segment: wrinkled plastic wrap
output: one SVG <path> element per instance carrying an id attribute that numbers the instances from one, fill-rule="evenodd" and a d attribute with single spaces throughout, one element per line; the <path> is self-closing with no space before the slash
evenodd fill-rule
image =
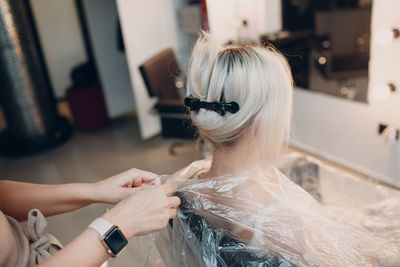
<path id="1" fill-rule="evenodd" d="M 164 183 L 173 181 L 179 184 L 177 195 L 183 200 L 177 216 L 165 230 L 156 235 L 155 243 L 163 261 L 166 266 L 400 266 L 400 200 L 398 191 L 379 186 L 357 179 L 343 178 L 333 169 L 325 166 L 321 163 L 293 153 L 277 164 L 291 179 L 274 167 L 253 169 L 242 173 L 203 179 L 198 178 L 199 174 L 206 171 L 210 165 L 210 161 L 205 160 L 196 162 L 172 176 L 163 177 Z M 375 201 L 362 205 L 363 200 L 346 199 L 346 192 L 335 191 L 350 185 L 350 190 L 358 189 Z M 337 188 L 330 188 L 335 181 Z M 353 181 L 357 186 L 351 189 Z M 350 215 L 354 213 L 354 221 Z"/>

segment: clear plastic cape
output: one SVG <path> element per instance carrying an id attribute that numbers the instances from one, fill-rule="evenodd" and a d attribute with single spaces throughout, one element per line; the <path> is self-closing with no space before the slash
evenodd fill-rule
<path id="1" fill-rule="evenodd" d="M 199 174 L 209 169 L 210 160 L 197 161 L 172 176 L 162 176 L 162 183 L 174 182 L 178 184 L 178 195 L 182 201 L 177 216 L 166 229 L 147 240 L 155 244 L 162 262 L 166 266 L 400 266 L 400 199 L 393 189 L 393 195 L 361 209 L 341 209 L 330 203 L 330 194 L 324 194 L 319 180 L 320 166 L 305 159 L 298 159 L 284 164 L 279 168 L 291 177 L 291 180 L 275 167 L 256 168 L 242 173 L 202 179 Z M 348 203 L 343 199 L 344 206 Z"/>

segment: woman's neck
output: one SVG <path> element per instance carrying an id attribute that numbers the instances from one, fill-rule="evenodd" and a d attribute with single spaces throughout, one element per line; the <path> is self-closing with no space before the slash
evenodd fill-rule
<path id="1" fill-rule="evenodd" d="M 201 178 L 215 177 L 234 173 L 238 173 L 252 168 L 257 165 L 257 158 L 255 157 L 255 153 L 251 153 L 249 146 L 244 146 L 240 144 L 232 144 L 232 145 L 221 147 L 214 147 L 212 163 L 209 171 L 203 174 Z"/>

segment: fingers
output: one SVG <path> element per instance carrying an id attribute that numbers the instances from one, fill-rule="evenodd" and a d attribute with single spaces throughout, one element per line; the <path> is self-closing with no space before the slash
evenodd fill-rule
<path id="1" fill-rule="evenodd" d="M 177 208 L 180 204 L 181 202 L 179 198 L 175 196 L 171 197 L 169 199 L 170 205 L 170 207 L 175 208 Z"/>
<path id="2" fill-rule="evenodd" d="M 157 174 L 137 169 L 131 169 L 121 174 L 122 179 L 121 182 L 123 186 L 130 187 L 137 187 L 143 184 L 147 184 L 150 183 L 155 180 L 158 176 Z"/>
<path id="3" fill-rule="evenodd" d="M 134 177 L 132 180 L 132 187 L 137 187 L 142 185 L 143 183 L 144 185 L 143 177 Z"/>
<path id="4" fill-rule="evenodd" d="M 176 185 L 171 183 L 172 184 L 166 184 L 162 185 L 163 188 L 165 192 L 168 196 L 176 192 L 177 188 Z"/>
<path id="5" fill-rule="evenodd" d="M 159 176 L 157 174 L 150 172 L 142 170 L 135 169 L 131 170 L 134 171 L 138 177 L 140 177 L 142 182 L 144 183 L 148 183 L 152 181 Z"/>
<path id="6" fill-rule="evenodd" d="M 170 210 L 170 218 L 172 218 L 176 217 L 177 213 L 177 212 L 176 208 L 180 205 L 181 201 L 179 197 L 175 196 L 169 198 L 170 206 L 171 207 Z"/>
<path id="7" fill-rule="evenodd" d="M 154 174 L 155 176 L 150 177 L 146 177 L 142 176 L 136 177 L 133 178 L 132 186 L 135 187 L 141 186 L 143 184 L 148 184 L 156 180 L 157 176 L 158 175 Z"/>

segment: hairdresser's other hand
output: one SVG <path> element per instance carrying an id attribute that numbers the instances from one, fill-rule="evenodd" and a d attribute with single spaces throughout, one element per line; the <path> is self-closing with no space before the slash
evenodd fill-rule
<path id="1" fill-rule="evenodd" d="M 175 196 L 170 197 L 176 190 L 176 185 L 172 184 L 167 184 L 160 186 L 156 186 L 143 190 L 139 190 L 121 201 L 109 211 L 101 217 L 120 227 L 122 231 L 128 239 L 134 236 L 145 235 L 162 229 L 166 227 L 170 218 L 176 217 L 176 209 L 180 204 L 180 199 Z"/>
<path id="2" fill-rule="evenodd" d="M 97 202 L 102 203 L 106 203 L 115 204 L 136 191 L 152 187 L 157 181 L 157 174 L 137 169 L 132 169 L 93 184 L 93 193 Z"/>

